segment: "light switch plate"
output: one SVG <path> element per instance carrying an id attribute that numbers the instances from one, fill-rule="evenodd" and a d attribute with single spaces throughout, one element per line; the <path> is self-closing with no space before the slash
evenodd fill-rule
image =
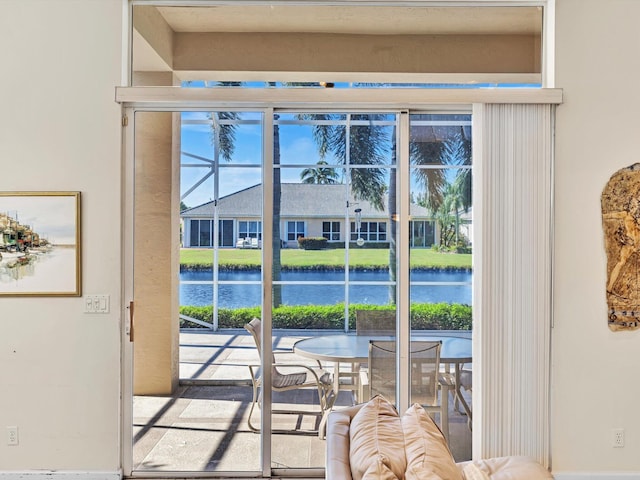
<path id="1" fill-rule="evenodd" d="M 87 295 L 84 297 L 85 313 L 102 314 L 109 313 L 110 307 L 110 295 Z"/>

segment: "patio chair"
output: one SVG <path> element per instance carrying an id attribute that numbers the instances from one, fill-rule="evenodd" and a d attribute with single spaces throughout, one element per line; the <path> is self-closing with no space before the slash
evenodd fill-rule
<path id="1" fill-rule="evenodd" d="M 396 310 L 356 310 L 356 335 L 383 336 L 395 336 L 396 328 Z"/>
<path id="2" fill-rule="evenodd" d="M 303 364 L 277 363 L 274 354 L 272 360 L 272 391 L 281 392 L 298 389 L 307 389 L 312 388 L 317 390 L 319 411 L 308 410 L 278 410 L 272 409 L 272 414 L 283 414 L 314 415 L 320 418 L 318 433 L 320 437 L 324 439 L 324 429 L 327 416 L 333 406 L 335 399 L 331 374 L 323 370 L 319 361 L 317 369 Z M 252 415 L 255 405 L 261 402 L 262 377 L 260 367 L 255 365 L 249 365 L 253 391 L 253 396 L 248 418 L 248 427 L 256 433 L 260 430 L 251 423 Z M 262 343 L 261 328 L 261 319 L 255 318 L 243 327 L 253 336 L 259 356 L 261 354 Z M 287 368 L 287 373 L 283 373 L 281 369 Z"/>
<path id="3" fill-rule="evenodd" d="M 355 314 L 356 320 L 356 335 L 377 336 L 396 336 L 396 310 L 356 310 Z M 358 379 L 361 375 L 360 371 L 362 370 L 366 378 L 366 363 L 352 363 L 350 372 L 345 372 L 340 375 L 346 382 L 350 382 L 353 389 L 358 391 L 358 401 L 366 400 L 362 396 L 362 389 L 359 383 Z"/>
<path id="4" fill-rule="evenodd" d="M 440 374 L 440 350 L 442 345 L 442 341 L 411 341 L 410 346 L 411 370 L 411 403 L 420 403 L 429 413 L 439 413 L 441 430 L 448 441 L 449 435 L 448 406 L 449 390 L 452 386 L 448 379 Z M 396 341 L 380 341 L 372 340 L 369 344 L 369 353 L 368 382 L 370 399 L 379 393 L 392 403 L 395 403 L 396 393 Z"/>
<path id="5" fill-rule="evenodd" d="M 466 368 L 463 364 L 460 368 L 459 376 L 460 382 L 460 390 L 464 390 L 472 394 L 472 372 L 471 368 Z M 459 413 L 464 413 L 460 410 L 460 406 L 457 395 L 454 401 L 454 409 Z M 470 420 L 469 423 L 470 426 Z"/>

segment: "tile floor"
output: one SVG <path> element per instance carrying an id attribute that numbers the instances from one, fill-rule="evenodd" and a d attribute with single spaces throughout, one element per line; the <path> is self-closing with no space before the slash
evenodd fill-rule
<path id="1" fill-rule="evenodd" d="M 260 435 L 249 430 L 247 421 L 252 395 L 248 364 L 258 364 L 258 355 L 251 337 L 243 330 L 218 333 L 191 330 L 180 332 L 180 371 L 181 385 L 172 396 L 134 396 L 134 472 L 190 472 L 207 471 L 226 472 L 259 471 Z M 317 427 L 317 417 L 309 415 L 277 415 L 272 419 L 274 427 L 292 431 L 285 434 L 272 434 L 272 468 L 320 468 L 324 467 L 325 441 L 309 431 Z M 471 456 L 471 436 L 466 417 L 454 411 L 450 401 L 450 447 L 457 461 L 469 460 Z M 274 402 L 284 402 L 299 405 L 311 405 L 314 393 L 298 391 L 274 395 Z M 287 349 L 304 335 L 291 335 L 288 331 L 288 336 L 274 336 L 274 349 Z M 352 393 L 344 390 L 338 397 L 335 408 L 353 404 Z M 292 362 L 309 362 L 289 353 Z M 259 409 L 253 412 L 254 424 L 259 424 Z"/>

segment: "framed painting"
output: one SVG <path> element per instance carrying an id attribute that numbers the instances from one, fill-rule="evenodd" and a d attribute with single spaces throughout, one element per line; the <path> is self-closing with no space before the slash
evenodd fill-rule
<path id="1" fill-rule="evenodd" d="M 13 296 L 81 296 L 81 257 L 80 192 L 0 192 L 0 295 Z"/>

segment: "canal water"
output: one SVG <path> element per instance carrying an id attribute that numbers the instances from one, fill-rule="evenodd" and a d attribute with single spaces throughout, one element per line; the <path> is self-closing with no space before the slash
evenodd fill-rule
<path id="1" fill-rule="evenodd" d="M 458 303 L 472 305 L 471 272 L 429 271 L 413 271 L 411 275 L 411 282 L 457 282 L 463 284 L 455 285 L 411 285 L 411 301 L 422 303 Z M 219 272 L 219 300 L 218 304 L 220 308 L 237 308 L 260 305 L 261 295 L 260 284 L 224 284 L 224 282 L 260 282 L 260 272 Z M 345 285 L 324 284 L 282 285 L 283 304 L 292 305 L 331 305 L 345 301 Z M 380 305 L 389 303 L 389 287 L 385 285 L 351 285 L 349 289 L 349 302 Z M 213 284 L 180 284 L 180 304 L 198 306 L 211 305 L 213 298 Z M 337 282 L 344 281 L 344 272 L 337 272 L 314 271 L 312 272 L 282 272 L 282 282 Z M 383 271 L 350 272 L 349 282 L 388 282 L 388 273 Z M 189 271 L 180 273 L 180 281 L 212 281 L 212 271 Z"/>

